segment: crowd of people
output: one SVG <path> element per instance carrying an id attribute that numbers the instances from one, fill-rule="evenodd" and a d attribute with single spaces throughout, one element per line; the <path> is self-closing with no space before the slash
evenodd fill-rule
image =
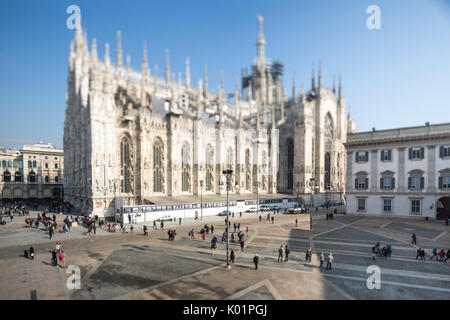
<path id="1" fill-rule="evenodd" d="M 372 259 L 375 260 L 375 257 L 378 256 L 383 257 L 386 259 L 389 257 L 391 257 L 392 251 L 392 247 L 388 242 L 385 246 L 381 247 L 380 242 L 377 242 L 372 248 Z"/>

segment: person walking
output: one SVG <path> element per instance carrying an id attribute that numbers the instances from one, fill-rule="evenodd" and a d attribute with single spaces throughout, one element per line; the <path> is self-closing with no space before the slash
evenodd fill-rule
<path id="1" fill-rule="evenodd" d="M 35 252 L 33 247 L 31 245 L 29 249 L 29 250 L 30 257 L 33 261 L 34 259 Z"/>
<path id="2" fill-rule="evenodd" d="M 433 260 L 433 258 L 436 258 L 436 260 L 440 260 L 438 259 L 438 255 L 437 248 L 434 248 L 432 251 L 432 257 L 430 257 L 430 260 Z"/>
<path id="3" fill-rule="evenodd" d="M 249 227 L 247 225 L 246 227 L 246 235 L 248 236 L 249 231 Z"/>
<path id="4" fill-rule="evenodd" d="M 215 235 L 211 241 L 211 250 L 213 256 L 215 253 L 215 252 L 217 245 L 217 238 Z"/>
<path id="5" fill-rule="evenodd" d="M 52 252 L 52 260 L 51 260 L 53 265 L 56 266 L 57 266 L 57 252 L 55 248 Z"/>
<path id="6" fill-rule="evenodd" d="M 261 222 L 262 218 L 260 214 L 259 217 L 259 222 Z"/>
<path id="7" fill-rule="evenodd" d="M 278 262 L 282 262 L 283 260 L 283 253 L 284 251 L 283 246 L 279 246 L 281 247 L 278 249 L 279 256 L 278 254 Z"/>
<path id="8" fill-rule="evenodd" d="M 180 216 L 179 221 L 179 225 L 181 225 L 182 219 Z"/>
<path id="9" fill-rule="evenodd" d="M 274 224 L 274 216 L 272 216 L 271 221 L 272 219 L 272 224 Z"/>
<path id="10" fill-rule="evenodd" d="M 254 264 L 255 266 L 255 270 L 259 269 L 258 268 L 259 259 L 258 254 L 256 254 L 253 259 Z"/>
<path id="11" fill-rule="evenodd" d="M 325 258 L 323 252 L 321 252 L 320 259 L 320 264 L 319 268 L 321 268 L 323 264 Z"/>
<path id="12" fill-rule="evenodd" d="M 415 233 L 413 233 L 412 236 L 412 244 L 416 245 L 417 243 L 417 241 Z"/>
<path id="13" fill-rule="evenodd" d="M 288 260 L 288 258 L 290 251 L 287 245 L 285 245 L 285 250 L 284 248 L 285 254 L 285 260 L 283 261 L 287 262 Z"/>
<path id="14" fill-rule="evenodd" d="M 144 236 L 148 236 L 148 230 L 146 225 L 143 226 Z"/>
<path id="15" fill-rule="evenodd" d="M 211 225 L 211 234 L 214 234 L 214 227 L 215 226 Z"/>
<path id="16" fill-rule="evenodd" d="M 59 241 L 58 241 L 55 246 L 55 251 L 56 249 L 57 254 L 60 254 L 61 250 L 61 245 Z"/>
<path id="17" fill-rule="evenodd" d="M 334 261 L 334 257 L 333 259 L 332 253 L 329 253 L 327 259 L 327 268 L 325 268 L 331 270 L 332 264 Z"/>
<path id="18" fill-rule="evenodd" d="M 230 260 L 232 264 L 234 264 L 235 258 L 235 254 L 234 249 L 231 249 L 230 256 Z"/>
<path id="19" fill-rule="evenodd" d="M 160 226 L 162 231 L 163 229 L 164 231 L 164 221 L 161 221 Z"/>
<path id="20" fill-rule="evenodd" d="M 244 252 L 245 242 L 246 241 L 242 240 L 240 241 L 241 251 Z"/>
<path id="21" fill-rule="evenodd" d="M 61 254 L 59 256 L 60 264 L 61 268 L 66 268 L 66 257 L 63 250 L 62 252 L 61 250 Z"/>
<path id="22" fill-rule="evenodd" d="M 298 219 L 295 219 L 295 225 L 297 228 L 298 224 Z"/>
<path id="23" fill-rule="evenodd" d="M 311 262 L 311 257 L 312 253 L 311 250 L 313 249 L 309 248 L 308 249 L 306 252 L 305 261 L 307 263 Z"/>
<path id="24" fill-rule="evenodd" d="M 450 256 L 450 249 L 447 250 L 447 251 L 445 260 L 442 262 L 446 263 L 447 259 L 448 260 Z"/>

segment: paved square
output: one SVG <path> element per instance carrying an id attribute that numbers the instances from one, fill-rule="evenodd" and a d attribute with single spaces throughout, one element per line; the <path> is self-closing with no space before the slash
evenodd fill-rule
<path id="1" fill-rule="evenodd" d="M 248 214 L 234 220 L 241 223 L 243 230 L 248 225 L 250 229 L 249 235 L 245 237 L 246 245 L 243 253 L 237 242 L 230 244 L 236 253 L 236 261 L 229 270 L 225 268 L 225 243 L 220 242 L 224 227 L 223 217 L 205 217 L 203 221 L 185 220 L 182 225 L 168 223 L 165 230 L 151 230 L 149 238 L 142 235 L 142 226 L 136 226 L 135 234 L 111 233 L 101 229 L 96 236 L 86 236 L 84 227 L 79 227 L 71 234 L 58 234 L 50 241 L 44 231 L 23 227 L 19 224 L 0 229 L 0 299 L 30 299 L 32 291 L 36 291 L 37 299 L 275 299 L 450 299 L 450 272 L 449 262 L 445 263 L 428 260 L 434 247 L 447 250 L 450 246 L 449 228 L 439 221 L 410 220 L 386 217 L 371 218 L 360 216 L 335 216 L 333 220 L 327 221 L 323 214 L 313 214 L 313 230 L 309 231 L 309 215 L 275 215 L 275 224 L 264 220 L 260 222 L 255 214 Z M 81 290 L 69 290 L 65 284 L 69 276 L 64 269 L 50 265 L 50 251 L 57 241 L 61 241 L 67 256 L 68 264 L 81 267 Z M 206 223 L 213 224 L 219 239 L 216 254 L 212 255 L 210 249 L 212 234 L 203 241 L 198 232 L 193 240 L 189 240 L 186 233 L 193 228 L 196 232 Z M 381 269 L 381 288 L 369 290 L 367 286 L 367 266 L 376 265 Z M 372 261 L 371 248 L 378 241 L 383 245 L 387 243 L 392 245 L 392 256 L 387 259 L 379 257 Z M 335 260 L 330 271 L 319 267 L 319 256 L 322 251 L 326 255 L 332 252 Z M 278 247 L 288 245 L 290 252 L 288 262 L 278 262 Z M 32 261 L 23 258 L 23 251 L 31 243 L 36 248 L 36 259 Z M 416 251 L 419 246 L 426 250 L 427 261 L 416 260 Z M 168 241 L 167 228 L 175 228 L 178 234 L 175 241 Z M 310 246 L 313 250 L 312 262 L 305 264 L 305 252 Z M 253 258 L 256 253 L 260 256 L 258 270 L 254 270 Z M 418 245 L 411 245 L 411 233 L 416 232 Z M 297 228 L 294 222 L 296 218 L 301 220 Z"/>

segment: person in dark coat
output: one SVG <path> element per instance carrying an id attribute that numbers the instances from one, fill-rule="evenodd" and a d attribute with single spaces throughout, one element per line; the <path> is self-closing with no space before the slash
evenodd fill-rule
<path id="1" fill-rule="evenodd" d="M 52 252 L 52 262 L 54 266 L 57 266 L 57 252 L 55 248 Z"/>
<path id="2" fill-rule="evenodd" d="M 232 249 L 230 255 L 230 259 L 231 263 L 235 264 L 234 263 L 235 259 L 235 254 L 234 249 Z"/>
<path id="3" fill-rule="evenodd" d="M 259 259 L 258 254 L 256 254 L 253 259 L 254 264 L 255 266 L 255 270 L 259 269 L 258 268 Z"/>
<path id="4" fill-rule="evenodd" d="M 34 259 L 35 251 L 34 253 L 34 249 L 31 245 L 29 250 L 30 258 L 33 259 Z"/>

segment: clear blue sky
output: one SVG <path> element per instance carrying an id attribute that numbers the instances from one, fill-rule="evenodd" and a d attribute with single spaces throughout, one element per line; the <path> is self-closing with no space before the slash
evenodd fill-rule
<path id="1" fill-rule="evenodd" d="M 185 57 L 190 56 L 192 83 L 196 85 L 203 74 L 203 64 L 208 64 L 210 88 L 218 89 L 220 70 L 224 71 L 226 92 L 233 92 L 235 80 L 240 74 L 242 66 L 250 66 L 256 54 L 257 14 L 263 15 L 267 57 L 281 60 L 285 66 L 284 82 L 291 95 L 292 74 L 295 70 L 298 88 L 302 82 L 309 90 L 312 63 L 321 60 L 324 84 L 331 87 L 334 74 L 342 73 L 344 93 L 359 131 L 421 125 L 428 121 L 432 123 L 450 122 L 450 2 L 442 0 L 340 0 L 302 1 L 296 0 L 266 1 L 262 0 L 228 1 L 201 0 L 189 1 L 140 1 L 136 0 L 120 1 L 63 1 L 26 1 L 0 0 L 0 109 L 1 113 L 0 138 L 50 142 L 62 148 L 64 113 L 66 100 L 69 48 L 75 32 L 66 28 L 66 8 L 73 3 L 81 7 L 83 29 L 87 29 L 89 41 L 97 37 L 100 58 L 104 56 L 104 42 L 110 42 L 113 63 L 115 62 L 116 30 L 122 30 L 123 56 L 130 55 L 133 68 L 139 69 L 142 57 L 142 41 L 147 40 L 150 66 L 158 64 L 162 76 L 164 61 L 164 49 L 170 48 L 171 72 L 184 72 Z M 366 26 L 367 6 L 377 4 L 381 9 L 381 30 L 369 31 Z M 0 140 L 0 145 L 21 147 L 21 143 L 7 143 Z"/>

